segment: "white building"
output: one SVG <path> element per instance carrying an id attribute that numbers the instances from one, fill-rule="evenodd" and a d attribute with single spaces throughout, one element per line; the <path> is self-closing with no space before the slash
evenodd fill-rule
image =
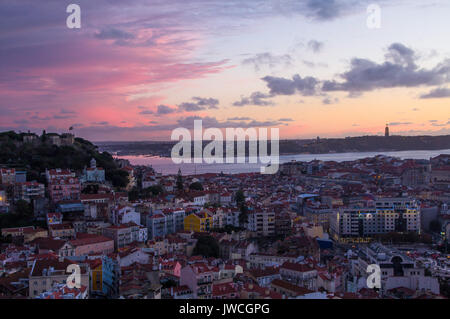
<path id="1" fill-rule="evenodd" d="M 115 214 L 115 222 L 118 224 L 126 224 L 131 222 L 137 225 L 141 225 L 141 215 L 139 212 L 135 211 L 134 207 L 128 206 L 123 206 L 115 209 L 114 216 Z"/>
<path id="2" fill-rule="evenodd" d="M 84 169 L 84 175 L 82 181 L 85 182 L 89 182 L 104 183 L 105 181 L 105 172 L 103 168 L 99 167 L 96 166 L 96 160 L 93 158 L 90 163 L 90 167 Z"/>
<path id="3" fill-rule="evenodd" d="M 353 270 L 353 275 L 367 278 L 367 265 L 377 264 L 381 270 L 381 293 L 383 297 L 391 289 L 403 287 L 420 292 L 430 292 L 434 294 L 439 294 L 440 290 L 438 278 L 430 276 L 425 276 L 425 269 L 418 266 L 414 260 L 395 248 L 387 247 L 378 243 L 373 243 L 365 248 L 361 248 L 358 255 L 358 260 Z"/>
<path id="4" fill-rule="evenodd" d="M 420 233 L 420 227 L 421 223 L 420 216 L 420 208 L 416 201 L 408 198 L 384 198 L 376 201 L 374 207 L 341 208 L 330 216 L 330 230 L 332 235 L 335 240 L 346 241 L 363 240 L 375 235 L 392 232 L 416 232 Z"/>
<path id="5" fill-rule="evenodd" d="M 226 225 L 234 226 L 235 227 L 239 227 L 239 219 L 240 211 L 236 210 L 232 210 L 227 212 L 226 213 Z"/>
<path id="6" fill-rule="evenodd" d="M 248 218 L 247 229 L 252 232 L 257 236 L 270 236 L 275 234 L 275 214 L 273 211 L 261 210 L 254 211 L 248 211 Z"/>
<path id="7" fill-rule="evenodd" d="M 148 239 L 148 229 L 146 227 L 142 226 L 140 226 L 139 231 L 138 241 L 141 242 L 146 242 Z"/>
<path id="8" fill-rule="evenodd" d="M 206 194 L 198 194 L 193 197 L 193 201 L 194 205 L 199 206 L 204 206 L 206 204 L 208 197 Z"/>

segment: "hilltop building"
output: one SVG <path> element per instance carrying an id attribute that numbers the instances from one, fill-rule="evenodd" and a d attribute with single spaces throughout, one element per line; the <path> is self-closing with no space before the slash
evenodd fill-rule
<path id="1" fill-rule="evenodd" d="M 93 157 L 90 162 L 90 167 L 84 169 L 82 181 L 85 182 L 89 182 L 104 183 L 105 181 L 105 170 L 102 168 L 97 166 L 96 160 Z"/>

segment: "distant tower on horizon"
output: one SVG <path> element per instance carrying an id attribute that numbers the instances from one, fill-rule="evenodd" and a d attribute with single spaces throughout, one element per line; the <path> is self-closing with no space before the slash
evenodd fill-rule
<path id="1" fill-rule="evenodd" d="M 390 136 L 388 124 L 386 124 L 385 131 L 385 137 L 389 137 Z"/>

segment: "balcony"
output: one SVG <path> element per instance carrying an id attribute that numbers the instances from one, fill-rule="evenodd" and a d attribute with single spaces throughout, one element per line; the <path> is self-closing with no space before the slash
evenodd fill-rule
<path id="1" fill-rule="evenodd" d="M 211 279 L 207 280 L 209 279 L 201 279 L 197 281 L 197 284 L 198 286 L 209 285 L 213 283 L 212 277 Z"/>

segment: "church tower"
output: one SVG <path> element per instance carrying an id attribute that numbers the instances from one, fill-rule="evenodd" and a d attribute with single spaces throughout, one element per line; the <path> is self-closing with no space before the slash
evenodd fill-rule
<path id="1" fill-rule="evenodd" d="M 90 168 L 95 169 L 96 167 L 96 162 L 95 158 L 92 158 L 90 162 Z"/>

